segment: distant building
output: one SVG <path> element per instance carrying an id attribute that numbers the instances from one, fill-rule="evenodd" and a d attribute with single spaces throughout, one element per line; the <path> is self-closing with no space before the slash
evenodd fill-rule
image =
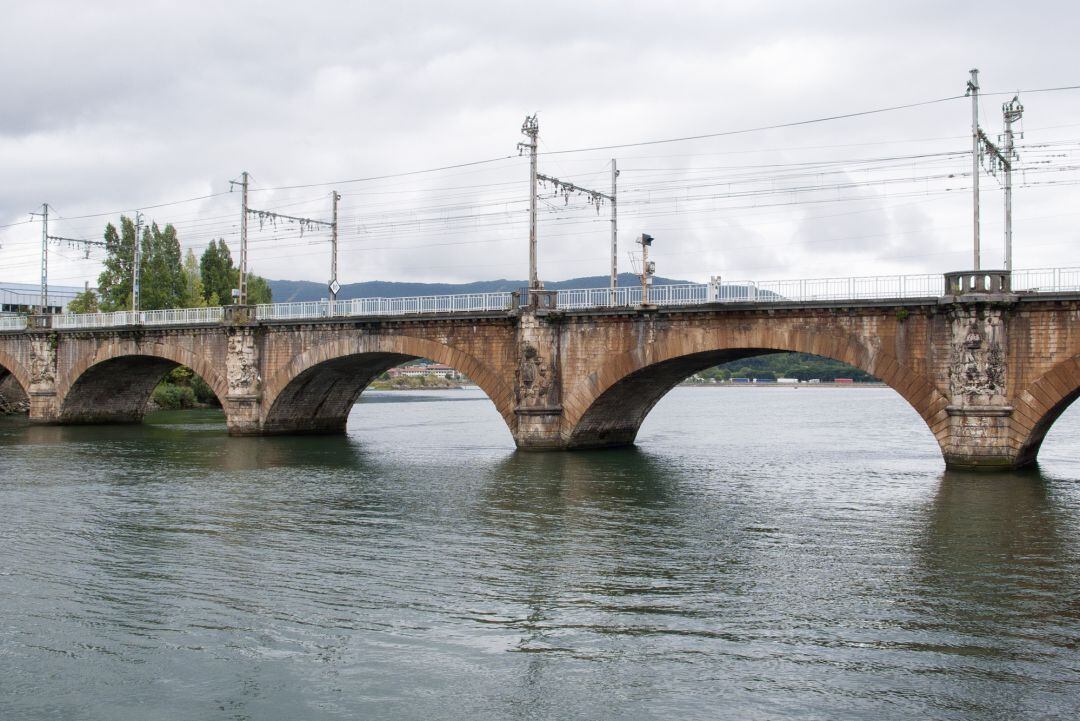
<path id="1" fill-rule="evenodd" d="M 430 377 L 435 376 L 444 378 L 448 377 L 455 380 L 463 379 L 464 375 L 448 365 L 433 363 L 435 364 L 421 364 L 395 367 L 389 370 L 388 374 L 391 378 L 404 377 Z"/>
<path id="2" fill-rule="evenodd" d="M 9 314 L 36 312 L 40 304 L 41 298 L 41 292 L 40 285 L 0 281 L 0 313 Z M 79 294 L 87 288 L 75 286 L 56 286 L 50 285 L 48 288 L 47 313 L 61 313 L 66 311 L 67 305 Z"/>

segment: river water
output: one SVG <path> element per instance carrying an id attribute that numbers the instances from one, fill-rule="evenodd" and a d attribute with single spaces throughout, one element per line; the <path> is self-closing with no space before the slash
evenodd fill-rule
<path id="1" fill-rule="evenodd" d="M 1037 472 L 984 476 L 945 472 L 936 444 L 918 416 L 891 389 L 677 388 L 648 417 L 635 450 L 518 454 L 500 416 L 479 390 L 369 393 L 351 414 L 348 436 L 321 438 L 228 438 L 221 414 L 198 411 L 153 414 L 143 426 L 45 428 L 12 418 L 0 423 L 0 719 L 150 720 L 155 719 L 926 719 L 1075 719 L 1080 712 L 1080 412 L 1068 412 L 1050 433 Z"/>

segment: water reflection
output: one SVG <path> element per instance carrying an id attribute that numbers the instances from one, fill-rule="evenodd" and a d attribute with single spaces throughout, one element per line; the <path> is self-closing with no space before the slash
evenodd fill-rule
<path id="1" fill-rule="evenodd" d="M 0 679 L 0 718 L 168 718 L 179 708 L 197 718 L 628 718 L 891 718 L 1008 719 L 1070 714 L 1075 709 L 1080 498 L 1072 466 L 1059 475 L 975 476 L 941 472 L 937 447 L 912 448 L 911 436 L 925 429 L 895 395 L 820 394 L 812 403 L 829 426 L 807 430 L 789 420 L 807 409 L 800 393 L 729 393 L 716 425 L 702 423 L 718 394 L 690 389 L 653 413 L 659 428 L 641 448 L 583 453 L 515 453 L 502 419 L 486 399 L 475 403 L 381 402 L 356 412 L 347 437 L 228 438 L 220 414 L 163 414 L 135 427 L 41 428 L 0 423 L 0 504 L 9 511 L 0 527 Z"/>
<path id="2" fill-rule="evenodd" d="M 1066 678 L 1075 662 L 1080 611 L 1080 583 L 1076 562 L 1059 533 L 1061 512 L 1047 479 L 1038 470 L 989 476 L 959 472 L 945 472 L 926 512 L 925 531 L 918 540 L 914 586 L 905 597 L 914 617 L 904 625 L 915 635 L 908 647 L 927 656 L 918 665 L 924 673 L 946 673 L 968 678 L 967 683 L 942 694 L 937 703 L 981 718 L 1006 719 L 1029 717 L 1055 695 L 1064 703 L 1075 690 L 1047 679 Z"/>

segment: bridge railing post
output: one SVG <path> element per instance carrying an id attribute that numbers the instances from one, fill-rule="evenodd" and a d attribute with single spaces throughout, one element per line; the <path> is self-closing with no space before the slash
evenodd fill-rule
<path id="1" fill-rule="evenodd" d="M 34 314 L 29 316 L 28 328 L 32 330 L 46 330 L 52 327 L 52 314 Z"/>

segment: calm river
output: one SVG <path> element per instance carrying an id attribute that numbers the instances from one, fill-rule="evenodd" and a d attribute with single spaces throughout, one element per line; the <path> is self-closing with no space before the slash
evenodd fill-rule
<path id="1" fill-rule="evenodd" d="M 46 428 L 0 419 L 0 719 L 142 721 L 161 719 L 453 719 L 491 721 L 522 719 L 1076 719 L 1080 713 L 1080 408 L 1066 414 L 1050 433 L 1038 472 L 983 477 L 946 472 L 934 440 L 917 415 L 892 390 L 678 388 L 646 420 L 636 450 L 518 454 L 498 413 L 479 391 L 368 393 L 354 410 L 346 438 L 227 438 L 221 414 L 201 411 L 152 415 L 144 426 Z"/>

